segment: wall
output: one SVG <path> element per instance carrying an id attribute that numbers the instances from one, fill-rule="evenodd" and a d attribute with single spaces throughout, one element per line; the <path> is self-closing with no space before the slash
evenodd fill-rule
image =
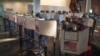
<path id="1" fill-rule="evenodd" d="M 40 3 L 42 6 L 43 9 L 51 9 L 51 10 L 54 9 L 54 10 L 61 10 L 61 9 L 64 9 L 64 10 L 69 10 L 69 3 L 70 3 L 70 0 L 50 0 L 48 1 L 48 0 L 41 0 Z M 12 0 L 12 1 L 8 2 L 8 0 L 5 0 L 4 2 L 2 2 L 4 6 L 4 10 L 6 10 L 7 8 L 9 9 L 9 8 L 12 8 L 14 12 L 14 11 L 19 13 L 24 13 L 28 11 L 28 7 L 27 8 L 28 4 L 33 3 L 29 1 L 29 2 L 21 2 L 24 1 L 24 0 L 18 0 L 18 1 L 17 0 Z M 28 1 L 28 0 L 25 0 L 25 1 Z M 49 6 L 47 7 L 47 6 Z M 48 8 L 49 7 L 49 8 Z"/>
<path id="2" fill-rule="evenodd" d="M 6 9 L 8 9 L 12 8 L 14 12 L 23 13 L 27 12 L 28 10 L 28 6 L 27 8 L 28 4 L 31 4 L 31 2 L 5 2 L 3 3 L 4 7 L 4 11 L 6 11 Z"/>
<path id="3" fill-rule="evenodd" d="M 69 5 L 71 0 L 48 0 L 50 1 L 46 0 L 41 0 L 41 4 L 43 8 L 44 7 L 45 10 L 48 9 L 47 5 L 48 6 L 50 6 L 49 8 L 51 9 L 50 7 L 51 7 L 52 5 L 52 9 L 60 9 L 60 8 L 65 7 L 68 11 L 69 9 Z M 56 7 L 57 7 L 59 8 L 55 8 Z"/>
<path id="4" fill-rule="evenodd" d="M 41 5 L 45 5 L 54 6 L 65 6 L 63 7 L 69 6 L 69 4 L 70 0 L 48 0 L 50 1 L 46 0 L 41 0 Z"/>
<path id="5" fill-rule="evenodd" d="M 99 13 L 100 15 L 100 0 L 92 0 L 92 7 L 93 13 Z"/>

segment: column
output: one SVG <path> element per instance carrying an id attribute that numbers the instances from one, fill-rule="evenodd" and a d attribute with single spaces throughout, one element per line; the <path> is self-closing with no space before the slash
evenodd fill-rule
<path id="1" fill-rule="evenodd" d="M 35 14 L 39 12 L 40 12 L 41 8 L 40 4 L 40 0 L 33 0 L 33 16 L 37 15 Z"/>
<path id="2" fill-rule="evenodd" d="M 89 13 L 91 9 L 91 0 L 86 0 L 86 13 Z"/>

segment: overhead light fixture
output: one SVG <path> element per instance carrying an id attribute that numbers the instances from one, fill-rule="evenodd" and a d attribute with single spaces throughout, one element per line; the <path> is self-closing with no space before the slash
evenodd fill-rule
<path id="1" fill-rule="evenodd" d="M 89 12 L 92 13 L 93 12 L 91 8 Z"/>

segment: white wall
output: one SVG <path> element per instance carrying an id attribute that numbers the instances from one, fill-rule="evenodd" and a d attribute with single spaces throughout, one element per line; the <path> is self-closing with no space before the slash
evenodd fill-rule
<path id="1" fill-rule="evenodd" d="M 45 10 L 50 10 L 48 9 L 53 10 L 64 10 L 69 11 L 69 5 L 71 0 L 48 0 L 50 1 L 46 0 L 41 0 L 42 9 Z"/>
<path id="2" fill-rule="evenodd" d="M 46 6 L 46 9 L 48 9 L 47 6 L 49 6 L 49 9 L 53 10 L 52 9 L 54 9 L 57 10 L 58 9 L 58 10 L 61 10 L 63 8 L 63 9 L 66 9 L 69 10 L 69 3 L 70 3 L 70 0 L 49 0 L 49 1 L 48 0 L 42 0 L 40 1 L 40 5 L 42 5 L 45 10 L 45 6 Z M 30 3 L 29 2 L 3 2 L 3 5 L 4 5 L 4 10 L 6 10 L 7 8 L 12 8 L 14 12 L 14 11 L 19 13 L 25 13 L 28 12 L 28 7 L 27 6 L 28 6 L 28 4 L 32 4 L 33 2 L 30 2 Z M 44 6 L 44 5 L 46 5 Z M 66 7 L 64 8 L 64 7 Z"/>
<path id="3" fill-rule="evenodd" d="M 7 8 L 12 8 L 14 12 L 22 13 L 26 13 L 28 9 L 27 5 L 28 7 L 28 4 L 32 4 L 28 2 L 5 2 L 3 3 L 5 12 Z"/>
<path id="4" fill-rule="evenodd" d="M 66 7 L 69 6 L 70 0 L 41 0 L 41 5 L 45 5 L 54 6 L 62 6 Z"/>

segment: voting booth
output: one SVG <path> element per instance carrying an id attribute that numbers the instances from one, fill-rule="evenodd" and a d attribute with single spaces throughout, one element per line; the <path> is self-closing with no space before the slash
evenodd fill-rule
<path id="1" fill-rule="evenodd" d="M 83 28 L 81 30 L 73 31 L 66 30 L 62 29 L 60 35 L 61 33 L 61 39 L 60 37 L 61 41 L 60 39 L 61 42 L 61 46 L 60 44 L 61 48 L 61 53 L 69 53 L 79 55 L 87 51 L 88 44 L 89 36 L 89 27 L 92 27 L 93 25 L 93 20 L 91 19 L 89 19 L 85 18 L 87 19 L 82 19 L 83 21 L 83 26 L 80 26 Z"/>
<path id="2" fill-rule="evenodd" d="M 88 42 L 89 34 L 89 28 L 87 28 L 81 31 L 75 32 L 66 31 L 62 30 L 61 35 L 62 33 L 61 42 L 61 52 L 64 53 L 70 53 L 79 55 L 86 51 L 87 49 Z"/>
<path id="3" fill-rule="evenodd" d="M 57 33 L 57 22 L 55 20 L 47 20 L 46 22 L 45 20 L 41 20 L 41 19 L 35 19 L 35 18 L 34 19 L 25 19 L 24 26 L 23 27 L 27 29 L 34 30 L 34 33 L 36 33 L 36 34 L 32 34 L 35 35 L 34 38 L 35 41 L 37 41 L 37 42 L 39 41 L 39 42 L 41 42 L 42 44 L 39 45 L 43 45 L 43 49 L 44 49 L 44 51 L 41 50 L 40 52 L 42 51 L 43 52 L 45 53 L 45 56 L 48 54 L 46 52 L 48 52 L 46 48 L 47 48 L 47 44 L 46 44 L 46 38 L 53 37 L 53 38 L 56 38 L 56 33 Z M 42 41 L 38 40 L 40 37 L 39 36 L 42 35 Z M 36 36 L 36 35 L 38 35 Z M 32 40 L 32 39 L 31 39 Z M 38 44 L 38 43 L 37 43 Z M 33 49 L 34 50 L 34 49 Z M 39 52 L 38 53 L 39 53 Z M 42 53 L 41 53 L 42 54 Z"/>
<path id="4" fill-rule="evenodd" d="M 54 39 L 53 43 L 54 41 L 53 46 L 54 44 L 53 51 L 55 55 L 55 39 L 57 36 L 57 21 L 55 20 L 48 20 L 46 21 L 39 21 L 38 24 L 38 31 L 37 31 L 41 36 L 42 34 L 42 36 L 44 39 L 44 50 L 45 56 L 47 56 L 48 50 L 47 49 L 47 45 L 50 43 L 46 44 L 47 40 L 45 39 L 50 38 L 54 38 Z"/>

